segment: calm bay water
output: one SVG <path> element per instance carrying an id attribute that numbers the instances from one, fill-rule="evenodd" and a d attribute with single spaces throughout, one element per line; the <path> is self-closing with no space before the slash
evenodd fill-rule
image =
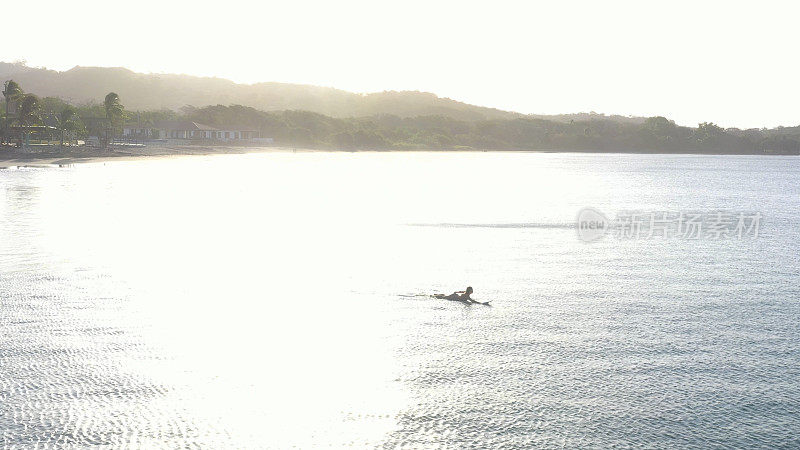
<path id="1" fill-rule="evenodd" d="M 161 159 L 0 171 L 0 446 L 5 448 L 110 447 L 174 448 L 401 447 L 413 448 L 650 447 L 800 447 L 800 158 L 784 157 L 544 154 L 516 153 L 266 153 Z M 737 240 L 673 239 L 580 241 L 570 223 L 586 205 L 613 215 L 618 210 L 703 210 L 760 211 L 763 216 L 759 238 Z M 476 299 L 493 301 L 493 308 L 432 300 L 426 294 L 459 290 L 473 285 Z"/>

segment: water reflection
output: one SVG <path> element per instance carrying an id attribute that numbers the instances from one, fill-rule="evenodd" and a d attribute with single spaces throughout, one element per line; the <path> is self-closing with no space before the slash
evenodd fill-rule
<path id="1" fill-rule="evenodd" d="M 0 172 L 0 426 L 3 446 L 53 445 L 230 448 L 312 446 L 500 447 L 650 445 L 703 445 L 723 439 L 741 446 L 760 445 L 759 433 L 777 434 L 799 423 L 796 412 L 798 356 L 798 242 L 790 228 L 799 214 L 796 160 L 648 155 L 410 154 L 281 153 L 180 158 Z M 769 212 L 770 223 L 760 240 L 745 243 L 664 241 L 582 243 L 567 224 L 587 204 L 605 211 L 664 208 L 754 210 Z M 479 309 L 433 301 L 424 294 L 459 290 L 469 283 L 480 300 L 494 300 L 495 307 Z M 732 439 L 719 424 L 724 422 L 744 431 Z M 463 178 L 480 182 L 454 183 L 453 166 Z M 407 224 L 460 224 L 456 226 L 411 226 Z"/>

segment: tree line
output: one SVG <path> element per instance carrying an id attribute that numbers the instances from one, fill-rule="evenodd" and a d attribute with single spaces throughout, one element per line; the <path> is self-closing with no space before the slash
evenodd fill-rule
<path id="1" fill-rule="evenodd" d="M 277 144 L 348 150 L 369 149 L 464 149 L 497 150 L 548 150 L 602 152 L 656 152 L 671 153 L 800 154 L 800 127 L 753 130 L 724 129 L 710 122 L 701 123 L 695 128 L 680 126 L 663 117 L 651 117 L 640 123 L 603 119 L 563 122 L 531 117 L 469 121 L 437 115 L 433 116 L 403 117 L 388 115 L 341 119 L 305 111 L 287 111 L 267 112 L 240 105 L 223 106 L 217 105 L 200 108 L 186 107 L 181 110 L 187 119 L 217 127 L 233 125 L 247 126 L 275 139 Z"/>
<path id="2" fill-rule="evenodd" d="M 3 86 L 2 109 L 4 113 L 0 122 L 0 132 L 2 136 L 2 142 L 8 142 L 16 138 L 21 140 L 26 133 L 42 132 L 35 127 L 53 127 L 59 132 L 61 147 L 65 142 L 65 136 L 72 136 L 76 138 L 85 138 L 91 135 L 99 136 L 113 134 L 119 131 L 127 117 L 124 106 L 116 93 L 111 92 L 106 95 L 101 106 L 91 104 L 80 106 L 74 106 L 63 100 L 55 97 L 40 98 L 32 93 L 26 93 L 20 85 L 13 80 L 7 80 Z"/>
<path id="3" fill-rule="evenodd" d="M 43 117 L 51 117 L 62 134 L 71 133 L 80 137 L 120 134 L 124 123 L 135 122 L 141 127 L 154 127 L 162 120 L 188 120 L 220 128 L 243 127 L 258 131 L 265 137 L 272 137 L 277 145 L 347 150 L 378 149 L 394 150 L 423 149 L 538 150 L 605 152 L 711 153 L 752 154 L 800 154 L 800 127 L 741 130 L 733 128 L 724 129 L 710 122 L 701 123 L 696 128 L 680 126 L 664 117 L 651 117 L 641 122 L 623 121 L 606 118 L 587 120 L 556 121 L 535 117 L 481 120 L 461 120 L 441 115 L 406 117 L 385 114 L 366 117 L 337 118 L 303 110 L 265 111 L 241 105 L 186 106 L 177 111 L 169 110 L 130 111 L 125 109 L 118 95 L 113 92 L 106 95 L 101 104 L 72 105 L 57 97 L 38 98 L 35 94 L 26 93 L 12 79 L 4 84 L 3 99 L 7 112 L 9 103 L 14 103 L 18 111 L 15 115 L 5 114 L 2 129 L 7 135 L 15 124 L 24 127 L 43 123 Z"/>

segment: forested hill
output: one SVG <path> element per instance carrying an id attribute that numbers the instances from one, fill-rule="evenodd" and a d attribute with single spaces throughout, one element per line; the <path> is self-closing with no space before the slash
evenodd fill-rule
<path id="1" fill-rule="evenodd" d="M 202 123 L 220 127 L 237 124 L 247 126 L 275 139 L 276 143 L 283 145 L 337 149 L 454 149 L 507 150 L 539 150 L 605 152 L 711 153 L 722 154 L 800 154 L 800 128 L 780 128 L 769 130 L 751 130 L 723 129 L 711 123 L 702 123 L 696 128 L 682 127 L 663 117 L 651 117 L 638 122 L 621 122 L 598 115 L 568 122 L 540 119 L 529 117 L 503 120 L 464 121 L 441 116 L 422 116 L 409 118 L 387 115 L 341 119 L 304 111 L 265 112 L 238 105 L 227 106 L 218 105 L 186 110 L 184 118 Z"/>
<path id="2" fill-rule="evenodd" d="M 141 74 L 122 68 L 76 67 L 63 72 L 29 67 L 22 64 L 0 62 L 0 80 L 14 79 L 28 91 L 43 97 L 59 97 L 76 105 L 101 99 L 110 91 L 116 92 L 124 101 L 127 109 L 134 110 L 178 109 L 187 105 L 197 106 L 238 104 L 266 111 L 293 110 L 304 110 L 339 118 L 389 114 L 401 117 L 409 117 L 437 115 L 465 121 L 510 119 L 521 117 L 521 114 L 466 104 L 429 93 L 410 91 L 398 92 L 390 91 L 362 95 L 332 88 L 296 84 L 278 83 L 239 84 L 223 79 L 170 74 Z"/>
<path id="3" fill-rule="evenodd" d="M 470 105 L 420 92 L 390 92 L 362 95 L 329 88 L 277 83 L 237 84 L 227 80 L 176 75 L 146 75 L 119 68 L 75 68 L 61 73 L 17 64 L 0 63 L 0 80 L 13 80 L 26 99 L 21 104 L 29 110 L 24 116 L 30 126 L 55 118 L 55 124 L 70 111 L 77 119 L 64 119 L 80 137 L 99 134 L 97 118 L 118 112 L 111 119 L 117 134 L 121 133 L 123 123 L 135 123 L 140 127 L 153 127 L 162 120 L 186 120 L 221 128 L 245 128 L 273 138 L 277 145 L 351 150 L 368 149 L 445 149 L 528 150 L 748 154 L 800 154 L 800 127 L 780 127 L 773 129 L 725 129 L 706 121 L 695 128 L 680 126 L 665 117 L 638 118 L 587 113 L 546 116 L 525 115 Z M 117 101 L 117 108 L 102 103 L 108 94 Z M 4 110 L 4 101 L 0 96 L 0 111 Z"/>

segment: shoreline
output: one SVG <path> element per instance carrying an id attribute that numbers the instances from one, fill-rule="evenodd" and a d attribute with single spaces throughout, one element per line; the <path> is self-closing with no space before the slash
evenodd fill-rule
<path id="1" fill-rule="evenodd" d="M 232 154 L 243 154 L 276 152 L 327 153 L 415 153 L 419 152 L 468 153 L 563 153 L 620 155 L 628 154 L 649 155 L 744 156 L 799 156 L 794 154 L 762 153 L 736 153 L 682 152 L 624 151 L 561 150 L 517 149 L 406 149 L 402 150 L 392 149 L 346 149 L 300 148 L 276 146 L 262 147 L 238 146 L 189 146 L 155 147 L 137 148 L 135 153 L 128 151 L 114 151 L 95 149 L 84 151 L 47 152 L 39 153 L 27 153 L 14 150 L 9 151 L 0 147 L 0 170 L 19 167 L 46 167 L 88 163 L 97 163 L 119 161 L 129 161 L 147 158 L 159 158 L 177 156 L 202 156 Z"/>
<path id="2" fill-rule="evenodd" d="M 135 153 L 130 151 L 114 151 L 95 149 L 84 151 L 49 152 L 35 153 L 27 153 L 15 151 L 4 151 L 0 147 L 0 169 L 5 169 L 21 167 L 48 167 L 78 164 L 112 162 L 117 161 L 128 161 L 179 156 L 198 156 L 232 154 L 260 153 L 274 151 L 292 151 L 292 148 L 280 147 L 248 147 L 238 146 L 234 147 L 204 146 L 175 146 L 171 147 L 150 147 L 138 148 Z"/>

